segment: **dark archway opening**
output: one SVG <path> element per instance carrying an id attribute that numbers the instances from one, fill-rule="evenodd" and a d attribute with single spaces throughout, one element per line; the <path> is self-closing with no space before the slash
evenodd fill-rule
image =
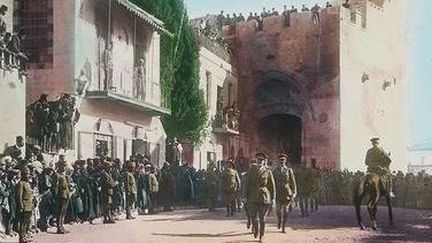
<path id="1" fill-rule="evenodd" d="M 259 122 L 259 148 L 267 152 L 271 160 L 277 159 L 277 154 L 281 152 L 288 154 L 289 160 L 292 164 L 300 164 L 302 151 L 301 145 L 302 133 L 302 123 L 300 118 L 296 116 L 284 114 L 277 114 L 262 118 Z"/>

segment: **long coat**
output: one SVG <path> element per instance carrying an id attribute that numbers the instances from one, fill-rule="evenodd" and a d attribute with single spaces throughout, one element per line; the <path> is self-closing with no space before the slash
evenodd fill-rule
<path id="1" fill-rule="evenodd" d="M 235 193 L 240 187 L 240 178 L 238 173 L 235 169 L 229 168 L 222 173 L 221 180 L 221 187 L 222 193 L 227 194 Z"/>
<path id="2" fill-rule="evenodd" d="M 297 188 L 296 181 L 293 170 L 292 169 L 285 166 L 279 166 L 274 169 L 273 173 L 275 181 L 276 187 L 276 201 L 280 203 L 289 203 L 297 192 Z"/>
<path id="3" fill-rule="evenodd" d="M 246 196 L 248 204 L 271 204 L 275 198 L 275 194 L 276 190 L 275 185 L 273 174 L 271 170 L 264 166 L 255 165 L 250 168 L 247 173 L 246 180 Z"/>

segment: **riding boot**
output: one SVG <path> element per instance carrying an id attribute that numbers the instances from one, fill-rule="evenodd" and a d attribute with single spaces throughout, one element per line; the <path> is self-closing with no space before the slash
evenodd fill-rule
<path id="1" fill-rule="evenodd" d="M 226 204 L 226 217 L 229 217 L 230 215 L 230 210 L 231 208 L 229 204 Z"/>
<path id="2" fill-rule="evenodd" d="M 281 214 L 278 210 L 277 214 L 277 218 L 278 222 L 277 227 L 279 230 L 281 227 Z"/>
<path id="3" fill-rule="evenodd" d="M 253 223 L 252 228 L 253 234 L 254 232 L 254 237 L 255 239 L 258 238 L 258 223 L 256 218 L 252 221 Z"/>
<path id="4" fill-rule="evenodd" d="M 283 215 L 282 229 L 282 233 L 286 233 L 285 229 L 287 220 L 287 215 L 288 217 L 287 212 L 284 212 Z"/>
<path id="5" fill-rule="evenodd" d="M 128 206 L 126 209 L 126 219 L 128 220 L 132 219 L 131 212 L 130 208 Z"/>
<path id="6" fill-rule="evenodd" d="M 261 242 L 264 236 L 265 228 L 265 223 L 263 219 L 261 222 L 260 220 L 260 232 L 259 237 L 260 235 L 260 240 Z"/>

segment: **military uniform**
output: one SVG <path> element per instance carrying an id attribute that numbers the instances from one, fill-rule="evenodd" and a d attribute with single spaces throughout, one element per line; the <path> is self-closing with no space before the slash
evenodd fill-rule
<path id="1" fill-rule="evenodd" d="M 55 187 L 57 207 L 57 233 L 64 234 L 65 232 L 64 226 L 64 221 L 66 216 L 70 195 L 69 184 L 66 175 L 65 171 L 59 170 L 55 175 Z M 65 162 L 60 162 L 62 163 L 58 165 L 60 166 L 66 166 Z"/>
<path id="2" fill-rule="evenodd" d="M 311 208 L 313 211 L 317 211 L 319 205 L 323 187 L 323 177 L 322 173 L 318 168 L 314 167 L 312 167 L 310 173 L 313 179 L 312 191 L 311 196 Z M 350 203 L 352 201 L 351 199 Z"/>
<path id="3" fill-rule="evenodd" d="M 19 229 L 19 242 L 29 242 L 28 230 L 30 227 L 31 219 L 33 208 L 33 192 L 30 184 L 27 177 L 26 179 L 21 179 L 18 183 L 16 189 L 16 196 L 18 203 L 19 220 L 20 224 Z M 22 171 L 22 174 L 29 174 L 29 170 L 26 166 Z"/>
<path id="4" fill-rule="evenodd" d="M 110 171 L 109 172 L 107 168 L 102 172 L 101 177 L 101 196 L 103 213 L 104 219 L 104 223 L 114 223 L 114 221 L 112 213 L 112 206 L 113 202 L 114 190 L 116 183 L 113 178 Z M 105 166 L 110 167 L 112 166 L 111 163 L 106 162 Z"/>
<path id="5" fill-rule="evenodd" d="M 127 172 L 126 173 L 126 198 L 126 204 L 127 202 L 126 209 L 126 214 L 127 219 L 133 219 L 132 215 L 131 214 L 131 210 L 133 206 L 136 201 L 137 193 L 137 187 L 135 179 L 133 172 L 129 171 Z"/>
<path id="6" fill-rule="evenodd" d="M 285 228 L 287 217 L 287 209 L 291 204 L 297 192 L 296 180 L 294 174 L 293 170 L 285 165 L 281 165 L 277 167 L 273 171 L 276 187 L 276 208 L 278 220 L 278 228 L 282 227 L 282 232 L 285 232 Z M 283 220 L 281 213 L 283 210 Z"/>
<path id="7" fill-rule="evenodd" d="M 265 218 L 275 197 L 275 184 L 273 174 L 271 170 L 264 165 L 258 166 L 253 166 L 248 170 L 246 180 L 246 196 L 247 200 L 248 208 L 252 221 L 255 239 L 258 235 L 258 229 L 259 229 L 260 238 L 264 237 L 265 225 Z M 258 227 L 257 215 L 260 217 L 260 227 Z M 259 155 L 264 157 L 266 157 L 262 159 L 267 159 L 267 156 Z"/>
<path id="8" fill-rule="evenodd" d="M 40 216 L 39 223 L 39 227 L 42 231 L 46 232 L 48 228 L 48 220 L 49 216 L 53 215 L 53 195 L 52 191 L 53 187 L 53 179 L 51 175 L 51 168 L 47 168 L 43 170 L 41 175 L 39 175 L 38 184 L 39 189 L 38 187 L 39 192 L 41 195 L 41 199 L 39 205 L 39 210 Z"/>
<path id="9" fill-rule="evenodd" d="M 238 173 L 235 169 L 231 168 L 227 168 L 223 173 L 222 175 L 221 182 L 221 189 L 225 200 L 225 204 L 227 212 L 227 216 L 233 215 L 235 208 L 235 201 L 236 193 L 240 187 L 240 178 Z"/>
<path id="10" fill-rule="evenodd" d="M 371 141 L 374 146 L 368 150 L 365 159 L 365 163 L 368 167 L 368 172 L 379 174 L 381 178 L 383 183 L 385 183 L 384 187 L 387 188 L 392 196 L 392 180 L 390 168 L 391 160 L 389 156 L 382 148 L 378 147 L 379 138 L 372 138 Z"/>

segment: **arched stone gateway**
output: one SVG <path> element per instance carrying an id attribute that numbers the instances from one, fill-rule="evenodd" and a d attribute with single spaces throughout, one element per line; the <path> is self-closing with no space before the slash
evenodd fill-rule
<path id="1" fill-rule="evenodd" d="M 302 136 L 302 123 L 300 117 L 284 114 L 278 114 L 274 115 L 268 116 L 259 120 L 258 133 L 258 140 L 260 147 L 270 155 L 272 159 L 276 159 L 277 153 L 284 152 L 289 156 L 289 161 L 294 164 L 298 164 L 301 162 L 302 150 L 301 146 Z"/>
<path id="2" fill-rule="evenodd" d="M 248 133 L 254 134 L 254 150 L 265 151 L 272 159 L 276 159 L 278 152 L 284 152 L 288 154 L 289 158 L 292 163 L 300 163 L 302 158 L 302 118 L 304 113 L 306 100 L 303 83 L 298 81 L 295 77 L 279 72 L 270 72 L 262 76 L 262 79 L 255 84 L 251 91 L 252 91 L 246 106 L 246 113 L 243 117 L 243 124 L 247 124 Z"/>

